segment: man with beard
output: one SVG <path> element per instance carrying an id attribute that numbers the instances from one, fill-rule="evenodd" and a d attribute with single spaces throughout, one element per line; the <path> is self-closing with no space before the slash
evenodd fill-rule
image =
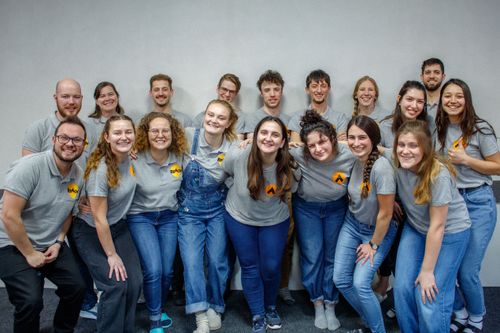
<path id="1" fill-rule="evenodd" d="M 60 299 L 53 322 L 55 332 L 72 332 L 77 321 L 85 290 L 85 285 L 74 257 L 64 240 L 71 223 L 71 214 L 79 198 L 83 182 L 83 170 L 73 162 L 81 156 L 84 149 L 86 134 L 84 126 L 77 117 L 68 117 L 59 123 L 52 137 L 52 149 L 22 158 L 13 163 L 7 173 L 3 197 L 0 201 L 0 260 L 0 277 L 5 284 L 9 299 L 15 308 L 13 332 L 39 332 L 40 313 L 43 307 L 43 294 L 44 278 L 47 278 L 57 286 L 56 293 Z"/>
<path id="2" fill-rule="evenodd" d="M 346 131 L 348 120 L 347 116 L 345 114 L 334 111 L 328 104 L 328 98 L 331 88 L 330 81 L 330 77 L 327 73 L 320 69 L 311 72 L 307 77 L 305 90 L 310 98 L 310 104 L 308 108 L 314 110 L 322 116 L 326 120 L 330 122 L 336 129 L 338 140 L 346 140 Z M 305 112 L 299 112 L 292 117 L 288 125 L 288 128 L 291 132 L 291 142 L 300 143 L 300 121 Z"/>
<path id="3" fill-rule="evenodd" d="M 150 88 L 149 95 L 151 96 L 153 104 L 153 110 L 151 111 L 166 113 L 170 114 L 177 119 L 183 128 L 190 127 L 192 126 L 192 121 L 190 117 L 185 114 L 172 109 L 171 104 L 171 99 L 174 93 L 174 89 L 172 87 L 172 80 L 170 76 L 163 74 L 155 74 L 150 79 Z"/>
<path id="4" fill-rule="evenodd" d="M 428 114 L 435 118 L 439 101 L 441 85 L 445 78 L 444 65 L 440 59 L 436 58 L 431 58 L 426 60 L 422 63 L 421 70 L 421 80 L 424 85 L 426 89 L 427 101 L 427 110 Z"/>
<path id="5" fill-rule="evenodd" d="M 255 127 L 261 119 L 267 116 L 272 116 L 280 118 L 284 124 L 288 124 L 290 117 L 282 112 L 281 103 L 284 85 L 284 80 L 279 72 L 271 70 L 268 70 L 262 74 L 257 82 L 257 86 L 263 101 L 263 107 L 252 113 L 248 113 L 245 120 L 245 131 L 247 134 L 247 139 L 252 139 Z"/>

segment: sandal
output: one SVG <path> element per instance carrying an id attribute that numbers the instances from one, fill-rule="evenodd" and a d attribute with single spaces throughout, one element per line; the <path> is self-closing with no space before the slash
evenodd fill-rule
<path id="1" fill-rule="evenodd" d="M 463 330 L 469 325 L 463 324 L 461 323 L 456 320 L 456 318 L 453 318 L 451 322 L 451 325 L 453 325 L 458 328 L 455 330 L 450 327 L 450 333 L 459 333 L 463 332 Z"/>

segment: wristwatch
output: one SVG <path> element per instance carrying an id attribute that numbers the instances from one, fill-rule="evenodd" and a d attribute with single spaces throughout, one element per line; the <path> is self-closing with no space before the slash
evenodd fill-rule
<path id="1" fill-rule="evenodd" d="M 58 244 L 62 247 L 65 242 L 58 239 L 57 239 L 54 244 Z"/>
<path id="2" fill-rule="evenodd" d="M 379 247 L 379 245 L 375 243 L 373 243 L 370 239 L 369 244 L 373 250 L 377 251 Z"/>

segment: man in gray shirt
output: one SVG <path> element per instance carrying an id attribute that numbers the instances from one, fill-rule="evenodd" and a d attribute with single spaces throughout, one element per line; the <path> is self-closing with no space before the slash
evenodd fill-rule
<path id="1" fill-rule="evenodd" d="M 83 171 L 74 162 L 83 152 L 86 136 L 84 126 L 77 117 L 69 117 L 61 122 L 57 127 L 52 138 L 53 148 L 50 150 L 24 157 L 13 163 L 7 173 L 3 197 L 0 201 L 0 277 L 5 284 L 10 300 L 15 307 L 13 332 L 39 332 L 40 313 L 43 307 L 43 292 L 44 278 L 47 278 L 57 286 L 56 294 L 61 298 L 54 317 L 54 331 L 59 332 L 72 332 L 77 322 L 81 303 L 84 295 L 85 285 L 73 255 L 64 240 L 71 223 L 71 214 L 78 200 L 83 184 Z"/>
<path id="2" fill-rule="evenodd" d="M 346 114 L 335 111 L 328 105 L 328 99 L 331 88 L 330 77 L 327 73 L 320 69 L 314 70 L 307 76 L 305 91 L 310 96 L 310 104 L 308 108 L 314 110 L 335 127 L 338 140 L 346 140 L 346 132 L 348 120 Z M 301 117 L 305 114 L 304 110 L 293 115 L 288 125 L 288 128 L 291 132 L 290 142 L 300 143 L 300 125 Z"/>
<path id="3" fill-rule="evenodd" d="M 172 87 L 172 80 L 170 76 L 163 74 L 155 74 L 150 79 L 150 88 L 149 95 L 151 96 L 153 104 L 153 110 L 151 111 L 166 113 L 170 114 L 177 119 L 183 128 L 190 127 L 192 126 L 192 119 L 186 114 L 172 109 L 171 103 L 171 99 L 174 94 L 174 90 Z"/>
<path id="4" fill-rule="evenodd" d="M 446 76 L 444 70 L 444 64 L 440 59 L 436 58 L 429 58 L 422 63 L 421 70 L 421 74 L 420 78 L 426 89 L 427 101 L 427 110 L 428 114 L 435 118 L 439 101 L 441 85 L 444 80 Z"/>
<path id="5" fill-rule="evenodd" d="M 282 112 L 281 103 L 284 85 L 284 80 L 279 72 L 271 70 L 268 70 L 262 74 L 257 82 L 257 86 L 263 101 L 263 107 L 252 113 L 247 113 L 245 121 L 245 131 L 247 134 L 247 139 L 252 139 L 255 127 L 261 119 L 267 116 L 271 116 L 280 118 L 284 124 L 288 124 L 290 117 Z"/>

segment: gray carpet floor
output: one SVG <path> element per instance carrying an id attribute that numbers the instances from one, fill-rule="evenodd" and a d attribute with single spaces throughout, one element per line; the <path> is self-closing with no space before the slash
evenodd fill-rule
<path id="1" fill-rule="evenodd" d="M 283 320 L 283 328 L 275 333 L 318 332 L 327 332 L 315 328 L 313 324 L 314 316 L 314 310 L 304 290 L 291 292 L 296 300 L 295 304 L 290 306 L 283 303 L 278 303 L 278 310 Z M 233 291 L 227 302 L 227 310 L 223 320 L 223 327 L 216 332 L 227 333 L 251 332 L 250 321 L 250 314 L 243 295 L 241 291 Z M 500 307 L 500 288 L 485 288 L 486 305 L 489 312 L 485 319 L 484 333 L 490 333 L 500 332 L 500 317 L 497 312 Z M 193 315 L 185 316 L 183 307 L 176 307 L 169 301 L 167 305 L 167 311 L 174 321 L 173 326 L 165 331 L 169 333 L 191 333 L 195 328 L 195 319 Z M 41 318 L 42 333 L 51 333 L 51 321 L 58 299 L 53 289 L 45 289 L 44 298 L 44 308 Z M 336 333 L 341 333 L 360 326 L 360 322 L 358 316 L 342 299 L 337 308 L 337 315 L 343 326 Z M 12 332 L 13 308 L 8 300 L 7 294 L 4 288 L 0 288 L 0 332 Z M 137 310 L 136 329 L 138 333 L 148 332 L 148 320 L 147 311 L 143 305 L 139 305 Z M 82 333 L 95 332 L 95 321 L 80 318 L 75 332 Z M 395 320 L 386 319 L 386 328 L 388 333 L 400 332 Z M 383 302 L 383 308 L 390 306 L 389 301 Z"/>

